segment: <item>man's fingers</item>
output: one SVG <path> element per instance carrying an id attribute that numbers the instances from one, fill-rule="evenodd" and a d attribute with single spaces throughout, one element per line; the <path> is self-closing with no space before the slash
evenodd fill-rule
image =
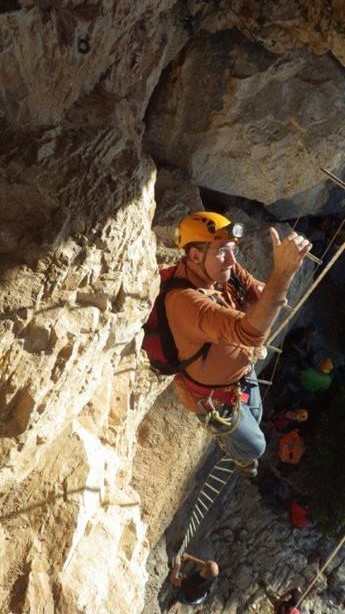
<path id="1" fill-rule="evenodd" d="M 294 243 L 301 253 L 305 254 L 311 249 L 312 245 L 303 235 L 298 235 L 295 231 L 291 231 L 289 235 L 285 239 L 290 243 Z M 275 228 L 271 227 L 270 231 L 273 247 L 280 245 L 281 243 L 278 233 Z"/>
<path id="2" fill-rule="evenodd" d="M 273 247 L 280 245 L 281 241 L 280 240 L 279 235 L 277 231 L 274 227 L 270 227 L 269 231 L 270 233 L 271 238 Z"/>
<path id="3" fill-rule="evenodd" d="M 311 250 L 312 244 L 302 235 L 297 235 L 295 232 L 295 236 L 290 235 L 288 238 L 289 241 L 294 243 L 299 250 L 301 252 L 306 253 Z"/>

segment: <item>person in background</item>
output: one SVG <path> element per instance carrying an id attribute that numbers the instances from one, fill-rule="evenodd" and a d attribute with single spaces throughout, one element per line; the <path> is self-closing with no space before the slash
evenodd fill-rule
<path id="1" fill-rule="evenodd" d="M 180 588 L 180 591 L 177 600 L 187 605 L 199 605 L 203 603 L 209 595 L 211 588 L 214 584 L 219 574 L 219 568 L 217 563 L 211 560 L 205 561 L 191 555 L 187 553 L 183 553 L 181 557 L 176 557 L 176 560 L 171 579 L 173 586 Z M 190 561 L 198 568 L 190 574 L 181 574 L 181 563 Z"/>
<path id="2" fill-rule="evenodd" d="M 293 588 L 288 591 L 281 597 L 278 600 L 275 605 L 275 614 L 303 614 L 301 609 L 296 607 L 299 601 L 301 596 L 301 590 L 298 588 Z"/>
<path id="3" fill-rule="evenodd" d="M 304 408 L 299 408 L 295 409 L 290 410 L 284 409 L 275 414 L 272 418 L 272 424 L 275 429 L 280 432 L 286 432 L 295 428 L 295 423 L 302 423 L 308 420 L 308 410 Z"/>
<path id="4" fill-rule="evenodd" d="M 332 377 L 330 374 L 333 369 L 333 364 L 330 358 L 324 358 L 319 364 L 316 368 L 310 367 L 303 369 L 300 373 L 300 379 L 303 389 L 309 392 L 315 393 L 329 389 L 332 383 Z"/>

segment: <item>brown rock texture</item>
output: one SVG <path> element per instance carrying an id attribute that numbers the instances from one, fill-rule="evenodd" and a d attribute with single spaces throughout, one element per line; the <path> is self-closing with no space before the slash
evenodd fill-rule
<path id="1" fill-rule="evenodd" d="M 155 243 L 151 228 L 154 206 L 155 168 L 141 153 L 142 112 L 150 87 L 164 60 L 163 35 L 159 27 L 152 29 L 151 46 L 146 43 L 148 15 L 168 9 L 171 3 L 124 3 L 44 2 L 17 2 L 14 10 L 0 13 L 1 129 L 0 213 L 1 225 L 1 332 L 0 415 L 2 554 L 0 608 L 1 612 L 125 613 L 142 610 L 148 549 L 138 496 L 130 486 L 136 431 L 144 414 L 164 384 L 156 381 L 140 355 L 141 327 L 157 289 Z M 141 52 L 145 41 L 147 55 Z"/>
<path id="2" fill-rule="evenodd" d="M 134 465 L 133 484 L 141 495 L 143 515 L 149 526 L 148 531 L 148 537 L 151 547 L 155 546 L 163 533 L 171 522 L 175 512 L 189 490 L 198 465 L 204 458 L 212 444 L 212 440 L 193 415 L 183 409 L 177 402 L 173 386 L 163 392 L 143 421 L 138 432 L 138 439 L 137 452 Z M 156 496 L 164 491 L 164 497 Z"/>

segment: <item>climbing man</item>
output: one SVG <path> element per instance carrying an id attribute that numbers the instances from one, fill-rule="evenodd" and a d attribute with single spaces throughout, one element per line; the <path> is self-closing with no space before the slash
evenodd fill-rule
<path id="1" fill-rule="evenodd" d="M 199 605 L 203 603 L 209 595 L 211 588 L 214 584 L 219 573 L 218 564 L 214 561 L 209 560 L 205 561 L 195 557 L 187 553 L 183 553 L 181 557 L 177 557 L 171 579 L 173 586 L 181 588 L 177 600 L 186 605 Z M 187 562 L 189 561 L 193 563 L 199 568 L 194 572 L 190 574 L 181 574 L 180 570 L 182 562 Z"/>
<path id="2" fill-rule="evenodd" d="M 311 247 L 310 242 L 293 231 L 281 241 L 275 228 L 270 228 L 273 253 L 273 266 L 268 280 L 265 284 L 257 280 L 236 261 L 239 240 L 243 232 L 242 224 L 233 224 L 228 218 L 213 212 L 204 211 L 190 214 L 182 220 L 175 234 L 175 242 L 184 252 L 174 275 L 189 280 L 194 287 L 176 288 L 167 293 L 165 303 L 167 319 L 177 347 L 180 360 L 186 360 L 204 346 L 204 351 L 175 378 L 176 388 L 182 404 L 197 415 L 198 420 L 215 435 L 226 454 L 249 476 L 256 476 L 258 460 L 265 450 L 265 438 L 259 426 L 262 414 L 261 400 L 253 365 L 256 359 L 261 356 L 262 347 L 278 315 L 287 302 L 286 295 L 293 278 Z"/>

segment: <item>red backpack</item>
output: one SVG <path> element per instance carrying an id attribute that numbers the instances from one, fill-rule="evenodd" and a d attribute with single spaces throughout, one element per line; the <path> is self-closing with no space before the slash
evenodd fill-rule
<path id="1" fill-rule="evenodd" d="M 146 352 L 149 358 L 152 367 L 161 374 L 166 375 L 171 375 L 182 371 L 189 365 L 202 355 L 205 360 L 211 344 L 208 342 L 204 343 L 194 355 L 184 361 L 180 361 L 178 357 L 178 351 L 171 331 L 169 325 L 165 309 L 165 297 L 170 290 L 178 288 L 186 288 L 199 289 L 187 279 L 174 276 L 178 265 L 173 266 L 159 270 L 161 281 L 160 290 L 148 319 L 144 327 L 145 332 L 142 347 Z"/>

